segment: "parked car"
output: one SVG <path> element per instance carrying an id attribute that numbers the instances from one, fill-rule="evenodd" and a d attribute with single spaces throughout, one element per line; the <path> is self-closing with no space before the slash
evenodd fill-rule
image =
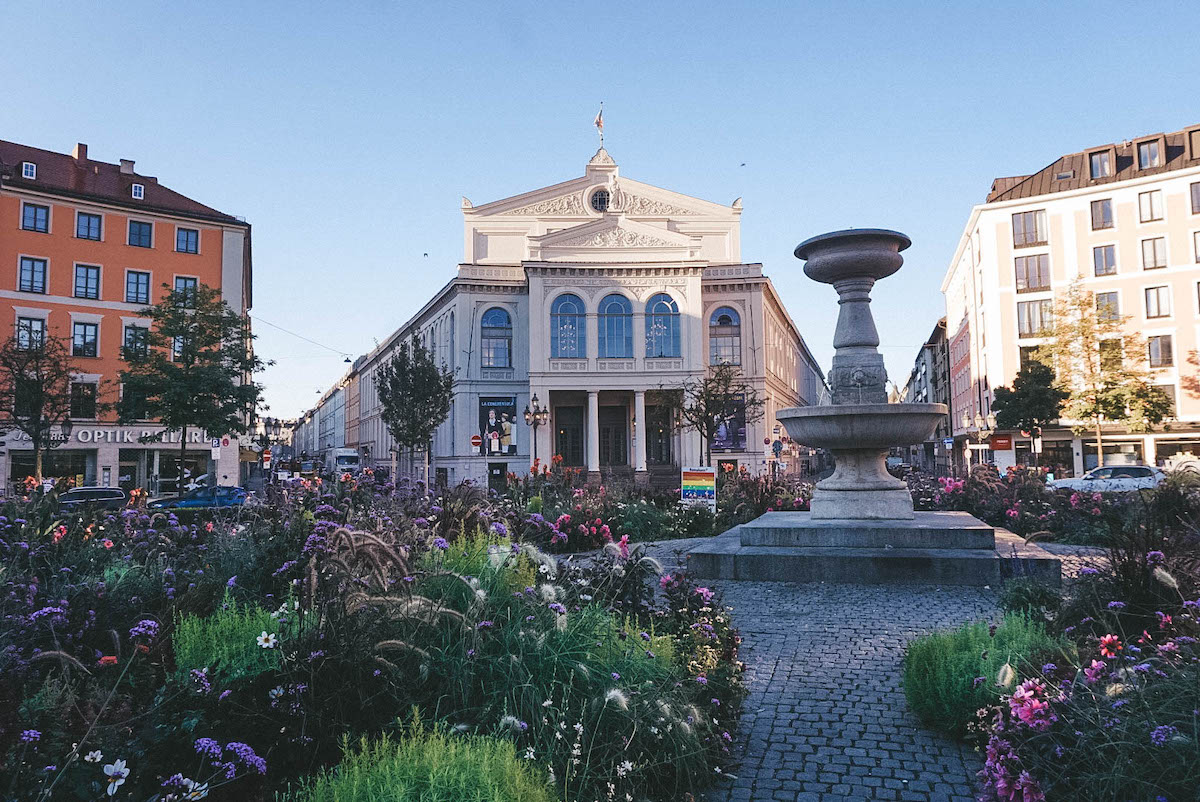
<path id="1" fill-rule="evenodd" d="M 1047 484 L 1056 489 L 1064 489 L 1093 492 L 1125 492 L 1143 489 L 1152 489 L 1166 478 L 1166 474 L 1161 470 L 1151 466 L 1136 464 L 1099 467 L 1088 472 L 1079 478 L 1057 479 L 1051 481 Z"/>
<path id="2" fill-rule="evenodd" d="M 126 491 L 120 488 L 110 487 L 82 487 L 70 489 L 59 496 L 59 511 L 68 512 L 74 512 L 86 509 L 95 510 L 119 510 L 127 505 L 129 497 Z"/>
<path id="3" fill-rule="evenodd" d="M 226 486 L 202 487 L 188 492 L 180 496 L 160 498 L 150 501 L 147 506 L 151 509 L 183 509 L 220 508 L 241 506 L 246 503 L 248 495 L 247 491 L 240 487 Z"/>

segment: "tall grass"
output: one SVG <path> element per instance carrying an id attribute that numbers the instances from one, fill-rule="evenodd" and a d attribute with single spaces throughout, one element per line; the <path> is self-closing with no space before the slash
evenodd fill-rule
<path id="1" fill-rule="evenodd" d="M 386 735 L 374 740 L 363 738 L 351 749 L 347 742 L 344 759 L 335 770 L 320 775 L 304 788 L 279 799 L 288 802 L 548 802 L 552 800 L 545 773 L 530 762 L 518 758 L 512 742 L 485 736 L 449 737 L 441 727 L 428 732 L 418 720 L 395 740 Z"/>
<path id="2" fill-rule="evenodd" d="M 1019 615 L 1009 615 L 992 633 L 987 622 L 969 623 L 955 630 L 934 633 L 917 639 L 909 644 L 904 661 L 904 688 L 910 709 L 928 726 L 961 737 L 967 734 L 969 725 L 980 708 L 997 703 L 1003 693 L 1026 676 L 1040 675 L 1041 664 L 1061 658 L 1069 647 L 1065 642 L 1047 635 L 1043 626 Z M 1005 664 L 1013 666 L 1014 680 L 1002 688 L 996 683 Z"/>
<path id="3" fill-rule="evenodd" d="M 282 624 L 270 612 L 253 605 L 240 605 L 227 595 L 225 602 L 216 612 L 208 616 L 182 615 L 177 622 L 174 639 L 177 675 L 181 680 L 186 681 L 190 671 L 207 669 L 210 676 L 228 682 L 274 670 L 279 667 L 279 647 L 269 649 L 260 647 L 256 639 L 263 632 L 281 635 Z"/>

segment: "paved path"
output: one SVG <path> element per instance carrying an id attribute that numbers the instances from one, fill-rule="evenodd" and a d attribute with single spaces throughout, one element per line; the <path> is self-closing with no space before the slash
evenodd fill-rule
<path id="1" fill-rule="evenodd" d="M 973 800 L 974 776 L 981 762 L 971 748 L 922 728 L 907 708 L 901 684 L 901 665 L 905 644 L 920 633 L 996 614 L 994 593 L 972 588 L 822 585 L 734 582 L 718 582 L 742 632 L 749 690 L 738 743 L 741 761 L 735 777 L 702 797 L 709 802 L 753 800 Z"/>

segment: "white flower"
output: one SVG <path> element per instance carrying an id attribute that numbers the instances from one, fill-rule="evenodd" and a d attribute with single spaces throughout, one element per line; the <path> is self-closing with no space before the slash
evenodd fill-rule
<path id="1" fill-rule="evenodd" d="M 583 734 L 583 726 L 581 722 L 577 722 L 573 727 L 578 734 Z"/>
<path id="2" fill-rule="evenodd" d="M 105 765 L 102 769 L 108 778 L 107 795 L 114 796 L 118 787 L 124 783 L 126 778 L 130 773 L 126 766 L 126 761 L 122 759 L 118 759 L 114 763 Z"/>
<path id="3" fill-rule="evenodd" d="M 285 692 L 281 686 L 277 686 L 268 692 L 270 698 L 273 700 L 281 698 Z"/>
<path id="4" fill-rule="evenodd" d="M 208 796 L 209 787 L 207 783 L 198 783 L 188 778 L 184 778 L 182 783 L 186 791 L 181 798 L 183 800 L 198 800 L 203 799 Z"/>
<path id="5" fill-rule="evenodd" d="M 98 763 L 103 760 L 103 756 L 101 750 L 95 750 L 88 753 L 84 756 L 84 761 L 91 763 Z"/>
<path id="6" fill-rule="evenodd" d="M 552 700 L 550 699 L 546 699 L 542 704 L 543 707 L 546 708 L 550 707 L 552 704 Z"/>
<path id="7" fill-rule="evenodd" d="M 633 769 L 633 762 L 627 760 L 618 765 L 616 770 L 618 777 L 624 777 L 627 773 Z"/>
<path id="8" fill-rule="evenodd" d="M 534 759 L 534 751 L 533 747 L 528 747 L 524 755 L 524 759 L 529 760 Z"/>
<path id="9" fill-rule="evenodd" d="M 719 774 L 723 773 L 722 772 L 719 766 L 715 767 L 714 768 L 715 773 Z"/>
<path id="10" fill-rule="evenodd" d="M 275 648 L 277 641 L 277 636 L 274 634 L 268 634 L 265 630 L 255 639 L 260 647 L 266 649 L 271 649 Z"/>

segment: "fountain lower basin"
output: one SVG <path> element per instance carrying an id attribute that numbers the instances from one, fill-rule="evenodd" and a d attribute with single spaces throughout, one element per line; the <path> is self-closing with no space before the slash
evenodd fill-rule
<path id="1" fill-rule="evenodd" d="M 904 482 L 892 476 L 886 469 L 886 456 L 892 447 L 922 442 L 929 438 L 948 412 L 945 404 L 847 404 L 783 409 L 776 416 L 793 440 L 807 446 L 826 449 L 832 453 L 835 464 L 834 474 L 816 485 L 811 503 L 812 518 L 820 520 L 912 520 L 914 516 L 911 496 Z"/>

